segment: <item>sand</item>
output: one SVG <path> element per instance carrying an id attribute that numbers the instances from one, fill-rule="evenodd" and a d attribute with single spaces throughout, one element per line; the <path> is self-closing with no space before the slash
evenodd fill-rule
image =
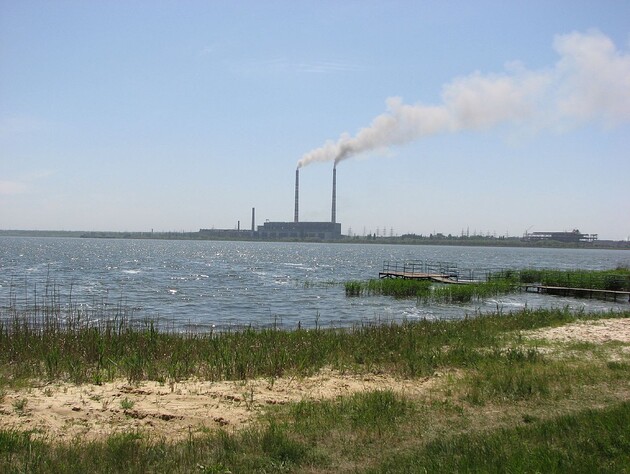
<path id="1" fill-rule="evenodd" d="M 99 385 L 75 385 L 66 383 L 46 384 L 18 390 L 7 390 L 0 398 L 0 425 L 4 429 L 32 430 L 51 440 L 70 441 L 78 436 L 82 439 L 99 439 L 117 432 L 136 430 L 155 436 L 175 440 L 222 427 L 229 430 L 243 429 L 271 406 L 304 400 L 330 399 L 358 392 L 388 389 L 413 397 L 425 395 L 436 386 L 440 374 L 420 379 L 406 380 L 383 374 L 354 375 L 326 369 L 311 377 L 299 378 L 260 379 L 243 382 L 213 382 L 190 380 L 174 383 L 145 382 L 134 384 L 121 381 Z M 549 328 L 526 332 L 525 337 L 563 342 L 581 341 L 599 343 L 610 341 L 630 342 L 630 318 L 579 322 L 556 328 Z"/>
<path id="2" fill-rule="evenodd" d="M 383 389 L 391 389 L 413 395 L 426 390 L 433 382 L 432 378 L 417 380 L 399 380 L 387 375 L 359 375 L 343 374 L 330 370 L 324 370 L 314 376 L 303 378 L 258 379 L 245 382 L 211 382 L 190 380 L 183 382 L 164 384 L 153 382 L 130 384 L 123 381 L 98 385 L 74 385 L 65 383 L 35 387 L 27 390 L 7 391 L 0 406 L 0 423 L 3 428 L 14 428 L 22 430 L 37 430 L 52 439 L 67 441 L 79 436 L 83 439 L 101 438 L 113 433 L 134 430 L 146 431 L 153 436 L 178 439 L 219 427 L 238 429 L 245 427 L 269 406 L 309 399 L 331 399 L 356 392 Z M 27 400 L 23 408 L 18 408 L 22 400 Z"/>
<path id="3" fill-rule="evenodd" d="M 630 318 L 625 318 L 621 319 L 605 319 L 590 321 L 582 321 L 555 328 L 545 328 L 533 331 L 529 331 L 525 334 L 527 337 L 544 339 L 561 342 L 579 342 L 602 343 L 616 341 L 626 343 L 630 343 Z"/>

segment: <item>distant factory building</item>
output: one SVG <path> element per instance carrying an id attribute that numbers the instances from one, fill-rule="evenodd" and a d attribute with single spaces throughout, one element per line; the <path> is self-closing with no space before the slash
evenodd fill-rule
<path id="1" fill-rule="evenodd" d="M 202 237 L 216 238 L 221 239 L 230 239 L 234 238 L 239 239 L 250 239 L 256 237 L 255 226 L 255 208 L 252 208 L 251 226 L 251 230 L 241 229 L 241 224 L 239 220 L 236 229 L 200 229 L 199 232 Z"/>
<path id="2" fill-rule="evenodd" d="M 287 239 L 310 240 L 336 240 L 341 238 L 341 224 L 337 223 L 337 170 L 333 169 L 332 209 L 330 222 L 300 222 L 300 171 L 295 169 L 295 211 L 293 214 L 293 222 L 266 222 L 262 225 L 258 227 L 258 238 L 263 239 Z"/>
<path id="3" fill-rule="evenodd" d="M 331 222 L 299 222 L 299 170 L 296 170 L 295 177 L 295 197 L 294 222 L 265 222 L 262 226 L 258 226 L 257 237 L 261 239 L 288 239 L 311 240 L 337 240 L 341 238 L 341 224 L 336 222 L 336 168 L 333 169 L 332 201 Z"/>
<path id="4" fill-rule="evenodd" d="M 341 224 L 332 222 L 265 222 L 262 226 L 258 226 L 257 234 L 259 239 L 282 239 L 327 240 L 336 240 L 341 238 Z"/>
<path id="5" fill-rule="evenodd" d="M 341 224 L 336 222 L 336 167 L 333 172 L 331 222 L 299 222 L 299 169 L 295 174 L 295 205 L 293 222 L 266 222 L 260 226 L 255 226 L 255 209 L 252 207 L 251 229 L 241 229 L 240 220 L 235 229 L 200 229 L 199 233 L 202 237 L 222 239 L 229 239 L 233 238 L 242 239 L 281 240 L 285 239 L 296 240 L 338 240 L 342 238 L 341 229 Z"/>
<path id="6" fill-rule="evenodd" d="M 570 232 L 540 232 L 526 233 L 524 236 L 524 240 L 529 241 L 547 241 L 549 240 L 566 243 L 591 242 L 598 240 L 598 234 L 583 234 L 577 228 Z"/>

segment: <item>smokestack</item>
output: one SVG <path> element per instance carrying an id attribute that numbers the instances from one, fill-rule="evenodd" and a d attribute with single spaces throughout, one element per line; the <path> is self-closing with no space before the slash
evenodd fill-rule
<path id="1" fill-rule="evenodd" d="M 255 232 L 255 209 L 256 208 L 252 207 L 252 214 L 251 227 L 251 231 L 254 232 Z"/>
<path id="2" fill-rule="evenodd" d="M 295 223 L 299 222 L 299 169 L 296 169 L 295 182 L 295 202 L 294 221 Z"/>
<path id="3" fill-rule="evenodd" d="M 333 167 L 333 172 L 332 193 L 332 206 L 331 221 L 332 223 L 336 223 L 336 167 L 337 166 Z"/>

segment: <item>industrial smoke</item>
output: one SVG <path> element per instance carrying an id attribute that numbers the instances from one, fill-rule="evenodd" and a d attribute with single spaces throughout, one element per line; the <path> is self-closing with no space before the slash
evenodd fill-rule
<path id="1" fill-rule="evenodd" d="M 298 169 L 314 162 L 334 162 L 335 167 L 340 162 L 357 154 L 385 150 L 391 146 L 405 144 L 424 137 L 441 133 L 453 133 L 465 130 L 482 130 L 508 123 L 531 130 L 544 129 L 562 130 L 588 121 L 598 121 L 607 126 L 630 120 L 630 55 L 619 51 L 608 37 L 596 30 L 586 33 L 573 33 L 556 37 L 553 46 L 560 58 L 552 68 L 539 71 L 529 71 L 521 63 L 510 63 L 503 74 L 483 74 L 476 72 L 466 77 L 458 78 L 443 86 L 440 105 L 406 104 L 398 96 L 386 100 L 387 111 L 375 118 L 369 126 L 362 129 L 354 136 L 344 133 L 335 141 L 329 140 L 324 145 L 305 154 L 298 162 Z"/>

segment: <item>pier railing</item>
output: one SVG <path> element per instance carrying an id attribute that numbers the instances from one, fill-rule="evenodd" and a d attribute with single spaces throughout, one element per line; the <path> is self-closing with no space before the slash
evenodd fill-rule
<path id="1" fill-rule="evenodd" d="M 536 269 L 478 268 L 474 269 L 460 268 L 457 264 L 449 262 L 434 262 L 426 260 L 408 260 L 406 261 L 383 261 L 383 268 L 379 276 L 383 278 L 391 277 L 396 278 L 426 278 L 437 277 L 462 282 L 482 282 L 500 279 L 513 279 L 524 285 L 539 285 L 556 287 L 597 289 L 601 290 L 630 292 L 630 277 L 626 275 L 600 274 L 590 272 Z"/>
<path id="2" fill-rule="evenodd" d="M 426 260 L 408 260 L 406 261 L 384 261 L 382 270 L 380 273 L 381 277 L 395 277 L 430 276 L 443 278 L 456 281 L 481 282 L 505 278 L 511 274 L 514 276 L 519 272 L 498 268 L 479 268 L 475 269 L 467 268 L 460 268 L 456 263 L 439 261 L 435 262 Z"/>
<path id="3" fill-rule="evenodd" d="M 447 278 L 457 279 L 459 275 L 457 265 L 449 262 L 436 262 L 417 260 L 412 260 L 408 261 L 383 261 L 383 267 L 382 274 L 398 275 L 430 275 L 441 276 Z"/>

